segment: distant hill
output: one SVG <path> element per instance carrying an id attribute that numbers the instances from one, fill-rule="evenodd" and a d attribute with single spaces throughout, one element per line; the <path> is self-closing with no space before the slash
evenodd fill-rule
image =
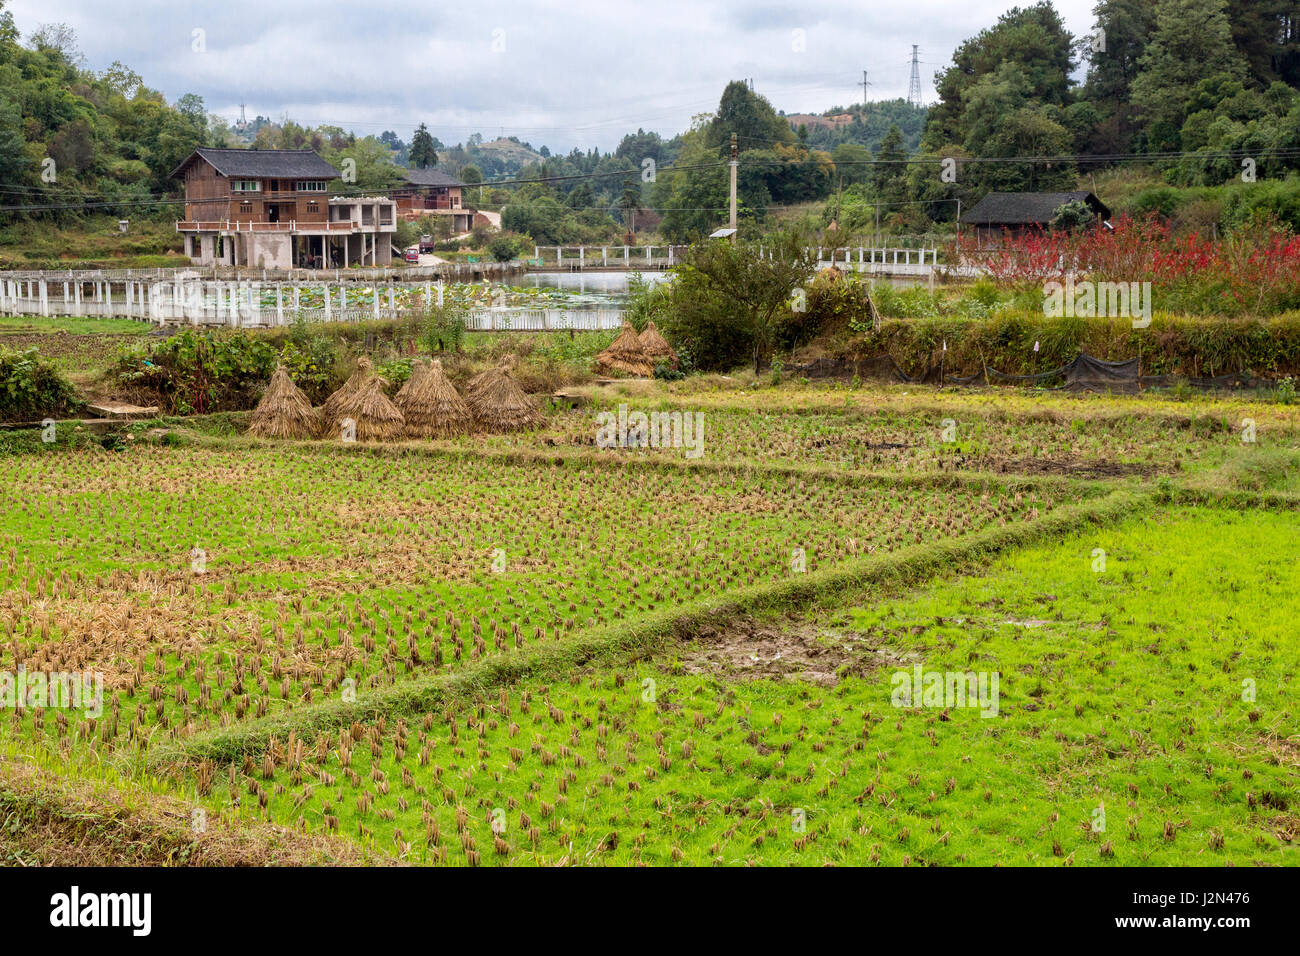
<path id="1" fill-rule="evenodd" d="M 796 132 L 801 125 L 808 127 L 808 145 L 829 151 L 842 143 L 854 143 L 876 151 L 891 125 L 897 124 L 903 136 L 905 147 L 910 154 L 918 148 L 928 112 L 925 107 L 913 107 L 901 98 L 833 108 L 821 114 L 786 114 L 786 118 Z"/>
<path id="2" fill-rule="evenodd" d="M 485 142 L 476 142 L 476 137 L 471 137 L 469 142 L 439 152 L 439 165 L 451 170 L 458 170 L 469 163 L 477 166 L 487 179 L 514 176 L 525 166 L 541 162 L 550 154 L 544 149 L 540 152 L 515 137 L 507 137 Z"/>

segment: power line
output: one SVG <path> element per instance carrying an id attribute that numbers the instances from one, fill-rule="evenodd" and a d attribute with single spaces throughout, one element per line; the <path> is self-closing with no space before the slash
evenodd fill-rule
<path id="1" fill-rule="evenodd" d="M 1245 156 L 1291 160 L 1300 159 L 1300 147 L 1245 151 L 1173 151 L 1145 154 L 1067 154 L 1044 156 L 990 157 L 932 156 L 899 160 L 829 161 L 837 168 L 882 166 L 887 167 L 936 166 L 951 158 L 959 164 L 1043 164 L 1149 162 L 1185 159 L 1210 160 L 1238 160 Z M 34 203 L 0 206 L 0 212 L 15 212 L 192 204 L 229 203 L 231 199 L 220 197 L 193 199 L 157 195 L 133 198 L 71 201 L 59 203 Z M 493 180 L 486 180 L 480 183 L 462 184 L 466 188 L 518 186 L 533 183 L 542 185 L 619 177 L 636 179 L 640 172 L 634 168 L 599 172 Z M 794 167 L 809 163 L 823 164 L 827 161 L 810 155 L 799 159 L 751 159 L 741 165 L 752 167 Z M 657 168 L 660 174 L 726 168 L 729 163 L 721 161 L 686 165 L 666 164 Z M 376 186 L 331 191 L 334 198 L 352 198 L 368 196 L 393 187 Z M 0 185 L 0 193 L 21 190 L 38 191 L 38 187 L 16 185 Z M 923 204 L 945 200 L 935 199 L 917 201 Z M 777 143 L 745 136 L 750 141 Z"/>

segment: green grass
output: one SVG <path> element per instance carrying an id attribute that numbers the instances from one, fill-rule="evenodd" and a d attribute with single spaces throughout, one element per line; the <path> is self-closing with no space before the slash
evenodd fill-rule
<path id="1" fill-rule="evenodd" d="M 79 335 L 104 334 L 118 335 L 147 333 L 153 327 L 148 323 L 130 319 L 115 319 L 92 317 L 71 317 L 5 316 L 0 318 L 0 345 L 4 342 L 3 336 L 16 333 L 62 332 Z"/>

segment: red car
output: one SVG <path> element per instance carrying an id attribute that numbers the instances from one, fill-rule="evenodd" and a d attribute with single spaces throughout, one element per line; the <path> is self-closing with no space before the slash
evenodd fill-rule
<path id="1" fill-rule="evenodd" d="M 417 247 L 407 248 L 404 258 L 408 263 L 418 263 L 420 253 Z"/>

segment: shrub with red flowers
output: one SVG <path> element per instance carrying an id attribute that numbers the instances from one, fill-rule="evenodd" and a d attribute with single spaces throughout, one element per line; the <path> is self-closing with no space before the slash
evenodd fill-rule
<path id="1" fill-rule="evenodd" d="M 1150 282 L 1158 310 L 1200 315 L 1263 316 L 1300 308 L 1300 239 L 1272 218 L 1261 219 L 1223 239 L 1211 240 L 1197 234 L 1173 235 L 1168 225 L 1153 216 L 1140 219 L 1121 217 L 1110 230 L 1100 225 L 1076 231 L 1038 231 L 1015 236 L 1008 234 L 998 243 L 979 242 L 968 236 L 961 237 L 954 248 L 955 260 L 982 269 L 996 281 L 1019 290 L 1040 287 L 1044 282 L 1088 279 L 1112 282 Z"/>

